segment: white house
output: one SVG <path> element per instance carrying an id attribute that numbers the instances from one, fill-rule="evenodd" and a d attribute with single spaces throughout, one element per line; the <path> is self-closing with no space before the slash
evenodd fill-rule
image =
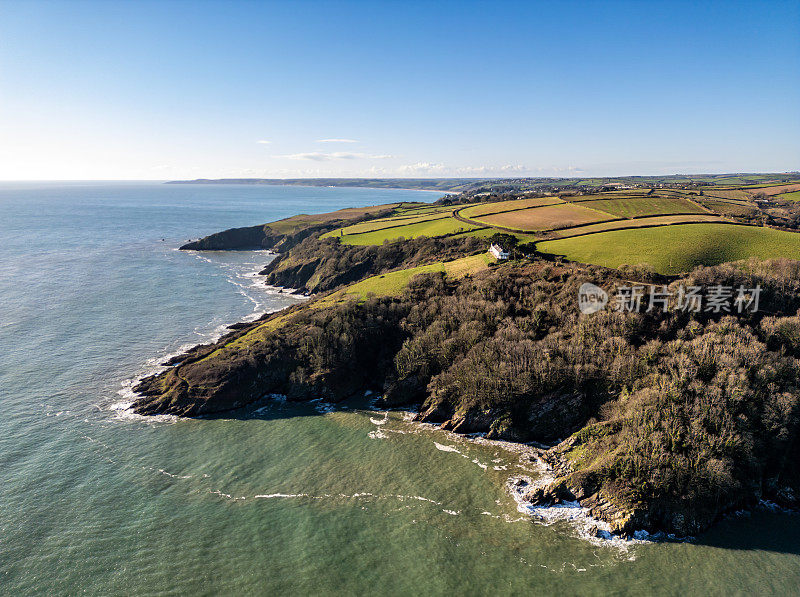
<path id="1" fill-rule="evenodd" d="M 509 258 L 509 253 L 505 251 L 498 245 L 492 244 L 489 249 L 489 253 L 491 253 L 496 259 L 500 260 L 504 260 Z"/>

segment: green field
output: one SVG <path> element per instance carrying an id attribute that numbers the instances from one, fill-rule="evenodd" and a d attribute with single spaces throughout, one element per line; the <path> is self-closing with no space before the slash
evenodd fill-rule
<path id="1" fill-rule="evenodd" d="M 623 230 L 606 232 L 579 237 L 540 242 L 537 247 L 542 252 L 564 256 L 570 260 L 616 268 L 624 264 L 634 265 L 649 264 L 659 273 L 674 274 L 690 270 L 697 265 L 710 265 L 754 257 L 765 259 L 784 257 L 800 259 L 800 234 L 766 228 L 725 224 L 691 224 L 652 228 Z"/>
<path id="2" fill-rule="evenodd" d="M 381 244 L 385 241 L 401 238 L 409 239 L 421 236 L 440 236 L 478 228 L 479 226 L 465 223 L 451 218 L 444 218 L 421 222 L 379 230 L 354 234 L 346 234 L 340 237 L 343 244 L 366 245 Z M 339 233 L 335 230 L 334 235 Z"/>
<path id="3" fill-rule="evenodd" d="M 708 199 L 704 199 L 702 202 L 705 206 L 717 213 L 725 215 L 736 216 L 745 216 L 753 213 L 759 209 L 752 204 L 735 203 L 731 201 Z"/>
<path id="4" fill-rule="evenodd" d="M 444 272 L 448 277 L 456 279 L 486 269 L 489 263 L 496 260 L 487 252 L 446 262 L 437 262 L 432 264 L 400 270 L 368 278 L 360 282 L 351 285 L 315 303 L 319 307 L 353 297 L 363 299 L 372 294 L 379 296 L 391 296 L 399 294 L 405 288 L 412 277 L 419 274 L 437 272 Z"/>
<path id="5" fill-rule="evenodd" d="M 632 228 L 644 228 L 658 226 L 668 226 L 687 223 L 700 223 L 704 222 L 725 223 L 729 221 L 720 216 L 705 213 L 694 215 L 676 215 L 643 217 L 631 220 L 617 220 L 552 231 L 550 235 L 557 238 L 566 238 L 608 231 Z"/>
<path id="6" fill-rule="evenodd" d="M 630 218 L 663 214 L 700 213 L 708 213 L 704 209 L 692 202 L 678 197 L 668 197 L 648 196 L 646 197 L 639 197 L 591 200 L 576 203 L 583 206 L 603 211 L 617 217 Z"/>
<path id="7" fill-rule="evenodd" d="M 743 190 L 731 189 L 723 189 L 719 190 L 711 188 L 713 189 L 704 189 L 704 195 L 705 197 L 726 199 L 742 201 L 751 201 L 753 195 Z"/>
<path id="8" fill-rule="evenodd" d="M 781 200 L 800 201 L 800 190 L 792 192 L 781 194 L 774 197 L 775 200 Z"/>

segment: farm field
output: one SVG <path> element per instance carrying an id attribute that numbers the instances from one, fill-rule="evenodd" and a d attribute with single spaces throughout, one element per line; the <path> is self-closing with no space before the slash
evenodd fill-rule
<path id="1" fill-rule="evenodd" d="M 533 197 L 524 199 L 495 202 L 470 206 L 463 208 L 459 213 L 462 217 L 470 218 L 521 209 L 553 205 L 563 203 L 563 201 L 557 197 Z"/>
<path id="2" fill-rule="evenodd" d="M 708 213 L 703 208 L 688 200 L 678 197 L 667 197 L 650 196 L 646 197 L 637 197 L 593 200 L 589 200 L 575 203 L 594 209 L 603 211 L 615 217 L 629 218 L 662 214 L 701 213 Z"/>
<path id="3" fill-rule="evenodd" d="M 699 214 L 695 215 L 671 215 L 646 217 L 634 219 L 616 220 L 592 224 L 560 230 L 554 230 L 550 235 L 556 238 L 566 238 L 614 230 L 633 228 L 644 228 L 658 226 L 672 226 L 678 224 L 701 223 L 728 223 L 729 221 L 720 216 L 709 214 Z"/>
<path id="4" fill-rule="evenodd" d="M 607 239 L 606 233 L 665 227 L 658 234 L 670 234 L 679 228 L 683 231 L 688 225 L 735 224 L 729 217 L 752 217 L 758 208 L 751 198 L 755 192 L 770 191 L 775 199 L 800 200 L 800 183 L 779 183 L 767 188 L 768 181 L 748 179 L 754 188 L 733 187 L 727 179 L 721 186 L 706 186 L 701 190 L 664 188 L 652 191 L 648 188 L 611 190 L 596 195 L 529 197 L 486 203 L 439 205 L 420 203 L 400 203 L 346 210 L 317 215 L 300 215 L 269 225 L 275 228 L 291 231 L 312 222 L 322 222 L 380 212 L 381 218 L 357 223 L 325 233 L 323 237 L 337 237 L 343 244 L 362 245 L 377 245 L 402 238 L 431 237 L 450 235 L 488 238 L 499 232 L 514 234 L 521 243 L 540 241 L 543 237 L 551 241 L 583 238 L 591 235 L 594 240 Z M 768 212 L 774 217 L 783 217 L 776 208 Z"/>
<path id="5" fill-rule="evenodd" d="M 345 234 L 340 236 L 341 242 L 347 244 L 362 245 L 381 244 L 385 241 L 401 238 L 411 239 L 420 236 L 441 236 L 479 228 L 481 226 L 465 223 L 450 217 L 435 219 L 367 232 L 352 234 Z M 335 236 L 339 234 L 338 230 L 331 234 Z"/>
<path id="6" fill-rule="evenodd" d="M 323 238 L 369 232 L 428 221 L 449 218 L 449 214 L 440 212 L 420 215 L 407 215 L 384 218 L 359 223 L 329 232 L 322 235 Z"/>
<path id="7" fill-rule="evenodd" d="M 618 189 L 605 192 L 603 194 L 595 196 L 598 198 L 605 197 L 613 198 L 626 197 L 633 197 L 648 196 L 651 190 L 649 189 Z"/>
<path id="8" fill-rule="evenodd" d="M 565 203 L 556 205 L 501 213 L 482 217 L 476 220 L 480 223 L 522 231 L 540 231 L 579 225 L 607 220 L 613 217 L 602 212 L 578 205 Z"/>
<path id="9" fill-rule="evenodd" d="M 734 216 L 743 216 L 751 214 L 757 211 L 757 208 L 751 204 L 747 204 L 721 200 L 708 199 L 702 201 L 703 205 L 704 205 L 715 212 L 725 215 Z"/>
<path id="10" fill-rule="evenodd" d="M 774 175 L 764 174 L 750 174 L 746 175 L 736 175 L 716 176 L 708 177 L 706 181 L 714 184 L 725 185 L 748 186 L 762 186 L 774 181 L 779 181 L 782 179 Z M 694 179 L 703 180 L 705 177 L 691 177 Z"/>
<path id="11" fill-rule="evenodd" d="M 750 191 L 752 194 L 759 193 L 763 193 L 768 196 L 778 195 L 791 192 L 800 191 L 800 184 L 785 184 L 775 186 L 751 188 Z"/>
<path id="12" fill-rule="evenodd" d="M 540 242 L 536 247 L 542 252 L 564 256 L 571 260 L 616 268 L 624 264 L 634 265 L 647 264 L 662 274 L 676 274 L 690 270 L 697 265 L 711 265 L 754 257 L 765 259 L 784 257 L 800 258 L 800 234 L 759 227 L 728 224 L 692 224 L 640 229 L 619 230 L 579 237 Z"/>
<path id="13" fill-rule="evenodd" d="M 711 189 L 704 190 L 704 196 L 714 198 L 743 201 L 751 201 L 752 195 L 744 190 L 732 189 L 723 189 L 719 190 L 711 188 Z"/>

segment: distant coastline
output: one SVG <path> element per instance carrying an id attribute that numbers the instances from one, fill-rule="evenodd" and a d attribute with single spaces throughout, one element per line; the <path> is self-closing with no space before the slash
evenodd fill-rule
<path id="1" fill-rule="evenodd" d="M 323 179 L 201 179 L 168 181 L 164 184 L 193 184 L 216 185 L 229 185 L 234 184 L 284 186 L 330 187 L 378 188 L 419 191 L 458 193 L 476 184 L 481 184 L 496 180 L 479 178 L 441 179 L 368 179 L 325 178 Z"/>

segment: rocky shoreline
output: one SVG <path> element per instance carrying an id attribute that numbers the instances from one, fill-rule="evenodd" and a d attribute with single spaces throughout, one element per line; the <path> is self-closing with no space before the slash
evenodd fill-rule
<path id="1" fill-rule="evenodd" d="M 553 447 L 530 447 L 531 460 L 539 465 L 542 475 L 535 480 L 518 477 L 509 479 L 508 489 L 521 506 L 521 510 L 535 515 L 537 510 L 557 507 L 580 508 L 589 525 L 589 534 L 602 539 L 622 538 L 626 540 L 637 539 L 651 539 L 688 540 L 706 530 L 719 520 L 763 507 L 773 511 L 788 513 L 800 513 L 800 501 L 788 487 L 766 495 L 759 493 L 733 500 L 723 508 L 713 511 L 702 509 L 692 510 L 695 516 L 688 516 L 689 510 L 674 513 L 667 532 L 662 529 L 663 524 L 653 519 L 653 508 L 639 507 L 627 507 L 618 503 L 614 497 L 602 491 L 591 492 L 587 487 L 574 481 L 575 472 L 565 455 L 576 443 L 576 436 L 571 436 Z"/>
<path id="2" fill-rule="evenodd" d="M 458 434 L 481 434 L 488 440 L 546 444 L 533 454 L 546 476 L 511 487 L 524 509 L 590 517 L 598 521 L 597 532 L 629 538 L 641 531 L 689 536 L 702 532 L 727 513 L 752 507 L 767 497 L 781 506 L 793 506 L 800 491 L 800 441 L 800 315 L 800 261 L 742 262 L 700 269 L 665 283 L 675 286 L 762 288 L 760 313 L 617 312 L 611 309 L 587 317 L 576 310 L 575 297 L 587 278 L 602 289 L 653 282 L 648 272 L 632 268 L 618 270 L 538 259 L 535 255 L 458 277 L 433 271 L 412 277 L 398 293 L 379 281 L 388 273 L 473 254 L 483 245 L 474 237 L 412 240 L 373 246 L 346 245 L 322 235 L 345 215 L 339 212 L 319 223 L 295 219 L 222 235 L 187 248 L 232 248 L 262 240 L 277 227 L 288 232 L 279 242 L 282 253 L 261 272 L 272 286 L 292 286 L 318 295 L 320 299 L 230 326 L 228 333 L 216 342 L 199 345 L 165 363 L 168 369 L 140 380 L 132 408 L 136 414 L 194 417 L 234 410 L 278 393 L 290 400 L 338 402 L 369 390 L 381 396 L 381 407 L 418 407 L 415 419 Z M 384 213 L 380 208 L 372 214 L 355 214 L 360 220 Z"/>
<path id="3" fill-rule="evenodd" d="M 540 476 L 536 478 L 513 477 L 508 480 L 507 489 L 518 504 L 520 512 L 536 517 L 580 520 L 584 534 L 602 541 L 656 539 L 685 540 L 705 530 L 718 520 L 734 512 L 748 511 L 757 507 L 767 497 L 782 511 L 796 511 L 800 505 L 791 491 L 774 492 L 767 496 L 754 494 L 726 505 L 723 509 L 700 517 L 687 517 L 684 512 L 676 512 L 667 529 L 651 516 L 653 509 L 629 507 L 618 503 L 614 497 L 576 480 L 575 471 L 566 455 L 580 443 L 575 434 L 551 446 L 523 441 L 512 433 L 501 434 L 492 428 L 492 413 L 473 415 L 455 415 L 434 407 L 419 410 L 419 402 L 414 410 L 409 411 L 412 420 L 470 439 L 477 437 L 511 444 L 527 454 L 528 460 L 539 468 Z M 289 393 L 288 400 L 307 402 L 322 400 L 335 404 L 352 397 L 374 392 L 379 393 L 375 401 L 376 408 L 407 408 L 410 404 L 393 402 L 375 388 L 349 386 L 344 392 L 342 388 L 327 388 L 318 396 L 309 392 Z M 231 331 L 212 344 L 199 344 L 161 364 L 173 371 L 177 365 L 202 359 L 215 350 L 218 343 L 225 342 L 281 314 L 281 311 L 264 315 L 254 322 L 239 322 L 228 326 Z M 138 397 L 132 405 L 132 412 L 142 415 L 164 415 L 163 407 L 151 408 L 146 400 L 153 381 L 160 378 L 163 372 L 141 380 L 134 390 Z M 233 402 L 226 408 L 206 413 L 168 412 L 173 415 L 189 417 L 237 410 L 249 406 L 250 402 Z"/>

